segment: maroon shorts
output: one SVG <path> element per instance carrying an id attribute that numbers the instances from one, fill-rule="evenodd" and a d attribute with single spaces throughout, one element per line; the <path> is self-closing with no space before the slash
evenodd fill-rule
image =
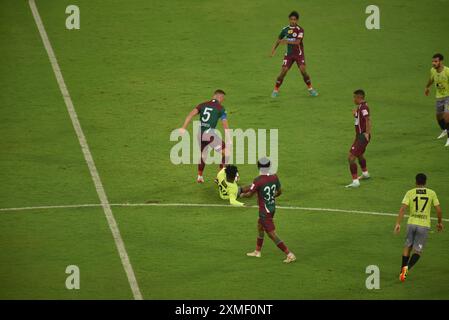
<path id="1" fill-rule="evenodd" d="M 292 65 L 296 62 L 299 68 L 300 65 L 305 65 L 305 59 L 304 54 L 300 54 L 302 55 L 296 55 L 284 56 L 282 67 L 288 67 L 286 68 L 290 69 Z"/>
<path id="2" fill-rule="evenodd" d="M 271 232 L 275 230 L 275 226 L 274 223 L 273 218 L 268 217 L 266 218 L 259 218 L 258 223 L 258 224 L 262 225 L 265 231 L 267 232 Z"/>
<path id="3" fill-rule="evenodd" d="M 351 147 L 350 152 L 353 156 L 358 157 L 364 154 L 366 150 L 366 148 L 369 143 L 363 134 L 358 134 L 355 139 L 354 142 Z"/>
<path id="4" fill-rule="evenodd" d="M 200 135 L 199 137 L 201 149 L 202 153 L 206 147 L 209 147 L 214 149 L 218 152 L 219 152 L 225 149 L 225 142 L 217 136 L 212 134 L 204 133 L 203 134 L 202 139 Z"/>

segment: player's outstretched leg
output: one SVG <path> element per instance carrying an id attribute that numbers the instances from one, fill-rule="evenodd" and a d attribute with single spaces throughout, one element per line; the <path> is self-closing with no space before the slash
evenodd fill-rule
<path id="1" fill-rule="evenodd" d="M 206 156 L 207 158 L 207 152 L 205 152 L 206 150 L 207 145 L 205 143 L 201 143 L 201 157 L 200 162 L 198 165 L 198 170 L 197 183 L 204 183 L 203 173 L 205 166 L 205 162 L 204 160 Z"/>
<path id="2" fill-rule="evenodd" d="M 439 139 L 443 138 L 447 136 L 448 136 L 448 131 L 446 127 L 446 122 L 444 118 L 444 113 L 437 113 L 436 116 L 437 121 L 442 131 L 440 135 L 436 138 Z"/>
<path id="3" fill-rule="evenodd" d="M 313 88 L 310 77 L 306 70 L 305 64 L 301 64 L 299 67 L 304 81 L 308 89 L 309 94 L 314 97 L 318 96 L 318 92 Z"/>
<path id="4" fill-rule="evenodd" d="M 362 155 L 358 157 L 358 161 L 362 171 L 362 175 L 358 177 L 359 180 L 368 179 L 370 178 L 369 172 L 368 172 L 366 160 L 363 155 Z"/>
<path id="5" fill-rule="evenodd" d="M 408 272 L 410 257 L 411 247 L 404 247 L 402 258 L 401 270 L 399 276 L 399 280 L 403 283 L 406 279 Z"/>
<path id="6" fill-rule="evenodd" d="M 444 115 L 445 126 L 446 130 L 445 129 L 446 133 L 446 135 L 449 131 L 449 111 L 447 112 L 445 112 Z M 447 141 L 445 145 L 445 147 L 449 147 L 449 137 L 448 135 Z"/>
<path id="7" fill-rule="evenodd" d="M 280 250 L 284 252 L 287 256 L 285 260 L 282 261 L 285 263 L 290 263 L 295 261 L 296 259 L 295 255 L 291 252 L 290 252 L 288 248 L 284 243 L 277 235 L 274 230 L 267 233 L 269 236 Z"/>
<path id="8" fill-rule="evenodd" d="M 255 251 L 248 253 L 247 252 L 247 256 L 256 257 L 260 258 L 261 256 L 261 250 L 263 245 L 264 239 L 264 230 L 263 226 L 259 223 L 258 224 L 258 236 L 256 242 L 256 247 Z"/>
<path id="9" fill-rule="evenodd" d="M 356 188 L 360 186 L 360 183 L 358 177 L 358 172 L 357 165 L 355 162 L 356 157 L 350 153 L 348 157 L 349 167 L 352 177 L 353 181 L 352 183 L 346 186 L 346 188 Z"/>
<path id="10" fill-rule="evenodd" d="M 275 86 L 272 93 L 272 98 L 276 98 L 279 94 L 279 90 L 287 73 L 289 69 L 288 67 L 283 66 L 279 75 L 276 80 Z"/>

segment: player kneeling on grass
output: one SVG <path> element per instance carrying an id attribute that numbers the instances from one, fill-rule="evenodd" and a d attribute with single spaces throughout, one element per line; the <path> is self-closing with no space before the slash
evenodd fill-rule
<path id="1" fill-rule="evenodd" d="M 406 240 L 403 251 L 401 271 L 399 277 L 400 282 L 405 282 L 409 270 L 414 266 L 421 256 L 431 225 L 430 217 L 432 204 L 435 206 L 438 218 L 437 229 L 438 233 L 443 230 L 442 217 L 442 213 L 439 201 L 435 192 L 425 187 L 427 178 L 425 174 L 420 173 L 416 177 L 416 188 L 409 190 L 404 197 L 397 219 L 394 231 L 398 235 L 400 231 L 400 225 L 405 212 L 408 206 L 410 209 L 410 216 L 408 220 Z M 410 259 L 412 248 L 414 252 Z"/>
<path id="2" fill-rule="evenodd" d="M 233 165 L 227 165 L 226 167 L 221 169 L 218 173 L 215 182 L 217 183 L 220 197 L 225 200 L 229 199 L 231 205 L 242 206 L 244 205 L 244 203 L 237 201 L 242 189 L 238 186 L 237 182 L 239 177 L 237 167 Z"/>
<path id="3" fill-rule="evenodd" d="M 271 164 L 269 158 L 261 158 L 258 162 L 258 166 L 260 175 L 255 179 L 247 192 L 241 194 L 241 197 L 250 197 L 257 192 L 259 209 L 258 232 L 256 247 L 255 251 L 247 254 L 247 256 L 261 257 L 261 250 L 264 239 L 265 231 L 281 251 L 282 250 L 287 256 L 284 262 L 289 263 L 295 261 L 296 259 L 295 255 L 291 252 L 289 250 L 282 240 L 278 237 L 275 231 L 275 226 L 273 220 L 276 208 L 275 203 L 275 198 L 281 195 L 281 186 L 277 175 L 269 173 Z"/>

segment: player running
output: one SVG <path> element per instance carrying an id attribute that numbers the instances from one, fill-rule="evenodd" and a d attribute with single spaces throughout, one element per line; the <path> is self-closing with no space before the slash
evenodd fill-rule
<path id="1" fill-rule="evenodd" d="M 436 115 L 437 121 L 440 127 L 444 131 L 436 138 L 439 139 L 443 138 L 448 135 L 449 125 L 449 68 L 445 66 L 443 62 L 444 58 L 442 54 L 438 53 L 433 56 L 432 61 L 432 67 L 430 71 L 430 78 L 425 88 L 425 95 L 428 96 L 430 92 L 430 86 L 435 82 L 436 94 Z M 445 146 L 449 148 L 449 136 L 445 145 Z"/>
<path id="2" fill-rule="evenodd" d="M 410 215 L 408 220 L 406 240 L 403 251 L 401 270 L 399 277 L 400 282 L 405 282 L 409 270 L 417 263 L 422 253 L 431 225 L 430 215 L 431 213 L 431 206 L 434 205 L 438 216 L 437 231 L 440 232 L 443 230 L 442 217 L 442 212 L 439 201 L 435 192 L 425 187 L 427 178 L 425 174 L 421 173 L 416 176 L 416 188 L 409 190 L 405 195 L 399 212 L 394 230 L 395 234 L 399 234 L 401 222 L 405 212 L 409 207 Z M 410 259 L 410 254 L 413 248 L 413 254 Z"/>
<path id="3" fill-rule="evenodd" d="M 309 94 L 314 97 L 318 96 L 318 92 L 312 87 L 311 79 L 306 70 L 303 39 L 304 37 L 304 29 L 298 25 L 299 14 L 295 11 L 292 11 L 289 16 L 289 25 L 283 28 L 276 41 L 272 49 L 271 57 L 273 57 L 279 44 L 287 44 L 287 49 L 283 61 L 281 72 L 276 81 L 272 95 L 273 99 L 279 95 L 279 89 L 282 84 L 285 77 L 292 65 L 296 62 L 303 77 L 304 82 L 307 86 Z"/>
<path id="4" fill-rule="evenodd" d="M 205 159 L 207 158 L 208 148 L 212 148 L 222 153 L 222 161 L 220 165 L 220 169 L 223 168 L 226 162 L 227 152 L 225 144 L 216 133 L 216 127 L 219 120 L 221 120 L 223 128 L 227 137 L 227 141 L 231 142 L 228 132 L 229 127 L 226 112 L 222 104 L 225 98 L 225 93 L 223 90 L 217 89 L 214 93 L 212 100 L 207 101 L 200 104 L 191 111 L 186 118 L 182 127 L 179 129 L 181 134 L 184 134 L 188 125 L 194 116 L 199 115 L 201 126 L 200 135 L 198 138 L 201 149 L 201 161 L 198 165 L 198 172 L 197 183 L 204 183 L 203 173 L 205 166 Z"/>
<path id="5" fill-rule="evenodd" d="M 231 205 L 239 206 L 243 206 L 245 204 L 237 200 L 242 190 L 242 188 L 238 186 L 237 182 L 239 177 L 237 167 L 233 165 L 227 165 L 226 167 L 221 169 L 218 173 L 215 182 L 217 183 L 220 197 L 225 200 L 229 199 Z"/>
<path id="6" fill-rule="evenodd" d="M 359 88 L 358 90 L 354 91 L 354 103 L 358 106 L 353 111 L 353 115 L 355 119 L 355 126 L 356 136 L 349 152 L 348 158 L 350 171 L 352 175 L 353 182 L 345 187 L 350 188 L 355 188 L 360 186 L 359 179 L 369 179 L 370 177 L 367 167 L 366 160 L 364 156 L 365 150 L 371 139 L 371 130 L 372 126 L 370 116 L 370 111 L 365 99 L 365 92 Z M 359 178 L 357 165 L 355 161 L 357 159 L 362 170 L 362 174 Z"/>
<path id="7" fill-rule="evenodd" d="M 282 240 L 276 235 L 273 219 L 276 207 L 275 202 L 275 198 L 281 195 L 281 186 L 277 175 L 269 174 L 271 163 L 268 158 L 261 158 L 258 162 L 258 167 L 260 175 L 255 179 L 247 192 L 241 194 L 241 197 L 250 197 L 257 192 L 259 209 L 258 234 L 255 251 L 247 254 L 247 256 L 257 257 L 261 257 L 261 251 L 264 239 L 264 233 L 265 231 L 281 251 L 282 250 L 287 256 L 283 263 L 289 263 L 295 261 L 296 259 L 295 255 L 291 252 L 289 250 Z"/>

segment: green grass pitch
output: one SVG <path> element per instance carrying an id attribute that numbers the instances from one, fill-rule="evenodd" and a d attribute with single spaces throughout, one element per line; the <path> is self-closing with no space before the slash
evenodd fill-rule
<path id="1" fill-rule="evenodd" d="M 444 215 L 449 215 L 448 149 L 444 149 L 434 117 L 434 98 L 423 95 L 430 68 L 430 57 L 437 51 L 449 56 L 449 45 L 447 41 L 449 1 L 376 1 L 381 13 L 381 30 L 366 30 L 365 25 L 367 1 L 268 1 L 202 1 L 36 0 L 110 202 L 119 204 L 152 202 L 221 204 L 213 182 L 216 167 L 206 166 L 204 186 L 195 184 L 196 165 L 171 165 L 169 133 L 179 126 L 193 106 L 209 98 L 213 89 L 222 88 L 227 92 L 226 107 L 231 128 L 279 128 L 279 174 L 284 191 L 277 205 L 396 213 L 405 191 L 412 187 L 414 175 L 421 170 L 429 176 L 429 185 L 439 195 Z M 449 299 L 449 232 L 431 232 L 424 255 L 403 284 L 397 280 L 404 234 L 393 236 L 394 217 L 361 214 L 279 209 L 276 216 L 278 234 L 298 257 L 297 263 L 284 266 L 282 253 L 266 239 L 262 259 L 250 259 L 244 255 L 255 246 L 257 210 L 253 208 L 209 207 L 112 207 L 144 299 Z M 92 204 L 100 203 L 27 1 L 0 0 L 0 208 Z M 101 206 L 76 208 L 0 211 L 0 299 L 132 299 L 132 293 Z M 300 11 L 309 73 L 321 96 L 309 98 L 296 66 L 291 69 L 276 101 L 269 97 L 282 61 L 282 47 L 274 58 L 268 58 L 273 43 L 292 8 Z M 343 188 L 350 180 L 346 158 L 353 136 L 352 91 L 363 87 L 372 111 L 373 139 L 366 153 L 372 179 L 355 191 Z M 81 30 L 65 29 L 65 8 L 74 3 L 81 9 Z M 81 273 L 81 290 L 65 289 L 65 267 L 77 264 Z M 365 289 L 365 267 L 377 264 L 381 273 L 380 290 Z M 255 165 L 239 165 L 242 184 L 250 183 L 257 173 Z"/>

